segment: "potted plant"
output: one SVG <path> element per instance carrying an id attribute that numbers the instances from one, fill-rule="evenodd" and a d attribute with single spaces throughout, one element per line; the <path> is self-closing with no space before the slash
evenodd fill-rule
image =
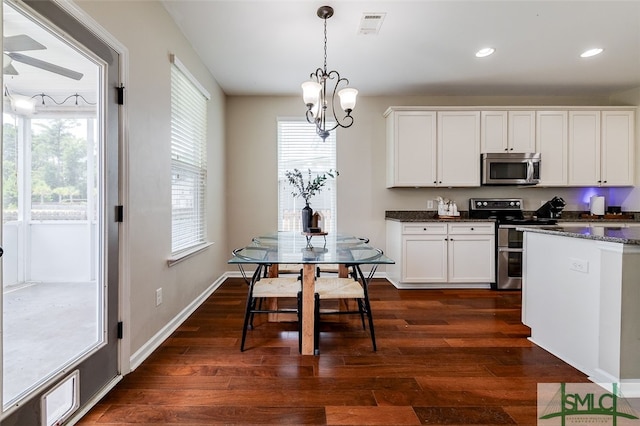
<path id="1" fill-rule="evenodd" d="M 295 197 L 302 197 L 305 202 L 305 206 L 302 210 L 302 218 L 303 232 L 309 232 L 309 226 L 310 228 L 313 212 L 310 206 L 310 200 L 315 194 L 320 193 L 329 178 L 336 178 L 339 174 L 338 170 L 329 169 L 329 171 L 318 174 L 312 178 L 312 172 L 308 168 L 308 178 L 305 180 L 302 172 L 296 168 L 291 171 L 286 171 L 285 176 L 290 184 L 293 188 L 292 195 Z"/>

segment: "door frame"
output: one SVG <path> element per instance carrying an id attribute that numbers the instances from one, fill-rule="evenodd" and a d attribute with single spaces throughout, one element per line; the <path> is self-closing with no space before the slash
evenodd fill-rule
<path id="1" fill-rule="evenodd" d="M 67 421 L 73 424 L 83 416 L 119 382 L 123 376 L 131 371 L 130 358 L 131 353 L 130 344 L 130 308 L 129 223 L 128 213 L 129 187 L 128 134 L 127 108 L 125 104 L 119 106 L 117 135 L 118 141 L 118 197 L 117 204 L 123 206 L 122 222 L 118 224 L 118 269 L 117 280 L 118 292 L 117 321 L 122 323 L 122 338 L 117 341 L 117 373 L 115 377 L 77 409 Z M 128 80 L 128 49 L 114 37 L 87 13 L 70 0 L 48 0 L 48 2 L 67 14 L 73 20 L 75 25 L 80 25 L 103 43 L 113 50 L 119 57 L 118 79 L 125 88 Z M 7 419 L 18 409 L 28 404 L 33 404 L 32 398 L 23 401 L 18 405 L 9 408 L 4 412 L 0 411 L 0 420 Z M 33 8 L 32 4 L 43 4 L 42 0 L 8 0 L 16 4 L 23 4 L 39 13 L 37 7 Z M 107 221 L 112 219 L 114 206 L 106 205 L 107 213 Z M 48 387 L 55 386 L 55 381 L 50 381 L 40 389 L 44 390 Z M 58 375 L 56 381 L 60 380 L 62 376 Z M 42 392 L 38 392 L 33 395 L 38 396 Z M 0 293 L 0 304 L 3 297 Z M 4 8 L 0 4 L 0 11 Z"/>

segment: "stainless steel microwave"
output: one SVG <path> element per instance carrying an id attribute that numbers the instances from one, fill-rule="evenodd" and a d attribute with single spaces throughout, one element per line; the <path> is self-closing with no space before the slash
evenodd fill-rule
<path id="1" fill-rule="evenodd" d="M 540 163 L 541 157 L 540 153 L 486 153 L 481 155 L 482 185 L 534 185 L 539 183 L 540 175 Z"/>

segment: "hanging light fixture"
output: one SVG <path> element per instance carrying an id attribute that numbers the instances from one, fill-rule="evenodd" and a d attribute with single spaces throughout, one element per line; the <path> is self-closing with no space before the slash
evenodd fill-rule
<path id="1" fill-rule="evenodd" d="M 333 8 L 329 6 L 323 6 L 318 9 L 317 14 L 324 22 L 324 67 L 318 69 L 310 75 L 311 80 L 302 84 L 304 102 L 307 107 L 306 118 L 308 122 L 316 125 L 318 135 L 324 140 L 328 137 L 330 132 L 338 127 L 347 128 L 353 124 L 354 120 L 351 115 L 356 103 L 357 89 L 346 87 L 349 83 L 348 79 L 340 77 L 339 73 L 334 70 L 327 72 L 327 21 L 333 14 Z M 340 101 L 340 107 L 346 114 L 341 121 L 336 114 L 335 99 L 336 92 Z M 331 114 L 336 123 L 333 127 L 326 129 L 327 114 Z"/>

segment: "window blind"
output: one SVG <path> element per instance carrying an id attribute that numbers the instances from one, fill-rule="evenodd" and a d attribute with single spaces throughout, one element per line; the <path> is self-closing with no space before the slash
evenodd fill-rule
<path id="1" fill-rule="evenodd" d="M 279 188 L 278 205 L 279 209 L 278 222 L 278 230 L 302 232 L 301 215 L 301 209 L 305 206 L 303 198 L 291 196 L 293 189 L 285 177 L 285 172 L 296 168 L 302 172 L 306 182 L 308 178 L 308 170 L 311 170 L 312 178 L 331 169 L 336 169 L 336 131 L 332 132 L 324 142 L 317 134 L 315 126 L 302 119 L 278 119 L 278 176 Z M 336 179 L 328 179 L 320 193 L 311 198 L 310 205 L 313 210 L 319 212 L 323 217 L 323 230 L 331 233 L 336 231 L 337 227 L 336 214 Z M 327 127 L 333 127 L 333 123 L 327 123 Z"/>
<path id="2" fill-rule="evenodd" d="M 205 196 L 207 169 L 206 165 L 207 97 L 192 80 L 192 76 L 183 71 L 184 67 L 174 59 L 171 69 L 171 147 L 172 199 L 172 255 L 205 242 L 206 234 L 205 209 Z"/>

